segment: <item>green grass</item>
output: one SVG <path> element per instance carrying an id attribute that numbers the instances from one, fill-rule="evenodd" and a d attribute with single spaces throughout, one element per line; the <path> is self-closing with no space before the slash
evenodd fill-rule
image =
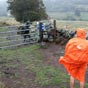
<path id="1" fill-rule="evenodd" d="M 9 68 L 15 68 L 15 69 L 19 67 L 19 64 L 16 64 L 10 63 L 17 59 L 22 63 L 20 64 L 24 64 L 25 65 L 25 69 L 30 72 L 32 72 L 36 74 L 35 80 L 33 82 L 34 85 L 45 86 L 54 86 L 56 85 L 61 87 L 59 88 L 63 88 L 63 86 L 65 86 L 69 83 L 68 80 L 69 82 L 69 77 L 58 68 L 57 68 L 53 66 L 47 65 L 43 63 L 43 56 L 42 56 L 40 51 L 38 49 L 41 47 L 38 45 L 32 45 L 34 46 L 19 49 L 13 50 L 1 50 L 0 52 L 0 56 L 3 58 L 0 58 L 1 65 L 3 65 Z M 3 73 L 1 73 L 2 75 L 3 77 Z M 64 85 L 62 84 L 65 83 Z"/>
<path id="2" fill-rule="evenodd" d="M 64 19 L 68 16 L 73 16 L 75 14 L 72 12 L 47 12 L 47 14 L 51 17 L 49 18 L 60 20 Z"/>
<path id="3" fill-rule="evenodd" d="M 68 82 L 68 81 L 61 78 L 59 78 L 65 76 L 66 80 L 67 79 L 69 78 L 66 76 L 67 75 L 63 73 L 62 75 L 62 71 L 59 70 L 59 69 L 52 66 L 46 65 L 43 63 L 43 58 L 41 54 L 42 53 L 38 51 L 37 48 L 38 47 L 40 46 L 35 47 L 37 46 L 32 46 L 32 47 L 26 50 L 25 51 L 25 47 L 23 51 L 25 53 L 23 54 L 28 53 L 30 53 L 27 55 L 25 56 L 27 57 L 23 56 L 22 55 L 24 54 L 20 55 L 23 57 L 20 59 L 22 59 L 22 63 L 26 65 L 26 67 L 25 67 L 28 71 L 32 71 L 32 72 L 36 73 L 35 83 L 36 83 L 42 86 L 53 85 L 59 85 L 63 82 L 66 81 L 64 82 Z M 29 56 L 29 54 L 30 55 L 30 59 Z"/>
<path id="4" fill-rule="evenodd" d="M 81 19 L 85 21 L 87 20 L 88 22 L 88 13 L 86 12 L 82 12 L 81 15 Z"/>
<path id="5" fill-rule="evenodd" d="M 47 13 L 50 17 L 50 18 L 59 20 L 63 20 L 71 18 L 75 18 L 73 19 L 75 20 L 88 21 L 88 12 L 81 12 L 79 17 L 74 14 L 76 13 L 72 12 L 47 12 Z"/>
<path id="6" fill-rule="evenodd" d="M 67 88 L 69 85 L 69 76 L 60 69 L 56 67 L 46 64 L 43 61 L 43 57 L 40 51 L 39 52 L 40 46 L 38 45 L 34 45 L 30 47 L 25 47 L 14 50 L 1 50 L 0 53 L 0 66 L 4 66 L 3 65 L 7 67 L 8 68 L 12 68 L 17 69 L 20 65 L 21 64 L 22 64 L 26 67 L 24 67 L 26 71 L 30 72 L 35 73 L 35 77 L 33 81 L 32 80 L 33 85 L 37 85 L 42 87 L 43 85 L 43 87 L 46 86 L 58 86 L 58 88 Z M 14 64 L 12 63 L 16 60 L 17 60 L 21 63 Z M 1 77 L 5 76 L 5 73 L 4 75 L 2 71 L 1 74 L 0 72 Z M 18 76 L 17 72 L 13 78 L 17 77 L 15 78 L 19 77 Z M 25 83 L 20 82 L 16 80 L 19 83 L 27 85 L 26 84 L 25 82 L 27 81 L 23 82 Z M 87 88 L 88 86 L 88 84 L 85 84 L 85 88 Z M 78 88 L 78 84 L 74 87 Z M 5 85 L 4 82 L 3 85 Z M 0 87 L 3 88 L 5 87 Z"/>
<path id="7" fill-rule="evenodd" d="M 75 30 L 78 28 L 85 28 L 88 32 L 88 21 L 65 21 L 57 20 L 57 28 L 66 28 L 66 25 L 68 29 Z"/>
<path id="8" fill-rule="evenodd" d="M 57 21 L 57 28 L 66 28 L 66 25 L 69 29 L 74 30 L 76 30 L 78 28 L 85 28 L 88 32 L 88 13 L 86 12 L 82 12 L 80 17 L 75 16 L 73 12 L 48 12 L 48 14 L 52 19 L 56 19 Z M 76 19 L 77 19 L 76 21 L 72 21 L 68 20 L 70 21 L 64 20 L 62 19 L 67 19 L 65 18 L 69 17 L 67 18 L 72 17 Z M 81 21 L 78 21 L 80 20 L 81 18 Z"/>

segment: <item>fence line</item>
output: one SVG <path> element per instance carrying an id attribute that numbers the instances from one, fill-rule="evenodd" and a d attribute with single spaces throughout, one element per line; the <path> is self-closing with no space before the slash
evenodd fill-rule
<path id="1" fill-rule="evenodd" d="M 17 46 L 26 44 L 37 43 L 39 40 L 40 39 L 39 30 L 37 27 L 38 27 L 36 23 L 36 25 L 34 24 L 35 25 L 30 25 L 30 28 L 28 29 L 21 29 L 23 28 L 21 27 L 25 28 L 25 25 L 21 25 L 11 26 L 0 27 L 0 48 L 7 48 Z M 51 27 L 50 29 L 51 25 L 48 21 L 48 23 L 46 22 L 45 26 L 45 30 L 43 31 L 47 32 L 51 30 Z M 24 34 L 25 30 L 26 32 L 28 30 L 29 32 L 29 34 Z M 42 34 L 46 36 L 46 32 L 45 34 Z"/>
<path id="2" fill-rule="evenodd" d="M 13 37 L 20 37 L 20 35 L 15 35 L 11 36 L 7 36 L 1 37 L 0 38 L 4 39 L 10 37 L 10 38 Z M 27 35 L 31 35 L 29 34 L 25 34 L 22 36 Z"/>
<path id="3" fill-rule="evenodd" d="M 20 28 L 17 26 L 8 26 L 6 27 L 0 27 L 1 28 L 0 32 L 1 30 L 0 35 L 0 49 L 3 48 L 3 49 L 11 47 L 18 46 L 22 45 L 29 44 L 37 43 L 39 38 L 38 35 L 39 37 L 39 33 L 37 32 L 39 32 L 35 26 L 34 28 L 34 26 L 28 29 L 22 30 L 17 28 Z M 26 31 L 29 30 L 29 34 L 23 34 L 17 32 L 22 32 Z M 25 39 L 24 37 L 25 36 L 31 36 Z M 25 43 L 24 41 L 25 40 Z"/>
<path id="4" fill-rule="evenodd" d="M 2 42 L 0 42 L 0 44 L 6 43 L 19 41 L 23 40 L 25 39 L 20 39 L 18 40 L 13 40 Z M 30 38 L 27 39 L 37 39 L 34 37 Z"/>
<path id="5" fill-rule="evenodd" d="M 0 48 L 1 49 L 3 49 L 12 47 L 16 47 L 17 46 L 29 44 L 29 43 L 21 43 L 19 44 L 12 45 L 1 47 Z M 38 42 L 36 41 L 32 42 L 31 41 L 30 44 L 34 44 Z"/>
<path id="6" fill-rule="evenodd" d="M 12 31 L 0 32 L 0 34 L 8 33 L 12 32 L 10 33 L 15 32 L 23 32 L 29 30 L 29 32 L 32 28 L 31 29 L 19 30 L 20 29 Z M 36 28 L 36 30 L 37 30 L 37 29 Z"/>

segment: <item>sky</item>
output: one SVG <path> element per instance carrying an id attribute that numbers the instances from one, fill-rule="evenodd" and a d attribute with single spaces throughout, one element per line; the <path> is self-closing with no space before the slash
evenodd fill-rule
<path id="1" fill-rule="evenodd" d="M 6 0 L 0 0 L 0 4 L 2 1 L 2 3 L 8 1 Z"/>
<path id="2" fill-rule="evenodd" d="M 1 1 L 8 1 L 6 0 L 0 0 Z"/>

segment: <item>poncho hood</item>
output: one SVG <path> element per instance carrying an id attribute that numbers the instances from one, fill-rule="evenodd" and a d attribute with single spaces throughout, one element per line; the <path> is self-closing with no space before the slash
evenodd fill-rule
<path id="1" fill-rule="evenodd" d="M 86 33 L 85 29 L 79 28 L 78 28 L 76 33 L 78 38 L 81 38 L 86 39 Z"/>

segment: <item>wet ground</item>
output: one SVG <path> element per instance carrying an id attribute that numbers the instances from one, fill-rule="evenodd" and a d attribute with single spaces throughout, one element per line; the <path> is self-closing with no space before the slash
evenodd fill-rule
<path id="1" fill-rule="evenodd" d="M 37 86 L 33 85 L 33 80 L 35 80 L 36 73 L 35 75 L 34 71 L 32 74 L 32 72 L 28 72 L 25 68 L 25 65 L 20 62 L 18 58 L 14 58 L 16 59 L 12 60 L 11 64 L 15 64 L 19 65 L 19 67 L 15 69 L 14 67 L 9 69 L 8 66 L 2 66 L 0 69 L 0 71 L 4 72 L 5 76 L 2 76 L 2 78 L 0 80 L 5 83 L 7 87 L 5 88 L 59 88 L 59 86 L 54 86 L 40 87 L 37 85 L 35 85 Z M 58 44 L 52 43 L 46 43 L 46 47 L 45 48 L 41 48 L 38 50 L 42 52 L 41 53 L 43 57 L 43 63 L 46 64 L 56 67 L 61 69 L 62 71 L 67 73 L 63 66 L 59 64 L 58 65 L 58 60 L 60 56 L 64 54 L 64 52 L 65 46 L 62 46 Z M 86 78 L 86 82 L 88 82 L 88 70 L 86 73 L 86 77 L 84 78 Z M 4 61 L 3 63 L 5 63 Z M 17 75 L 17 79 L 16 77 Z"/>

